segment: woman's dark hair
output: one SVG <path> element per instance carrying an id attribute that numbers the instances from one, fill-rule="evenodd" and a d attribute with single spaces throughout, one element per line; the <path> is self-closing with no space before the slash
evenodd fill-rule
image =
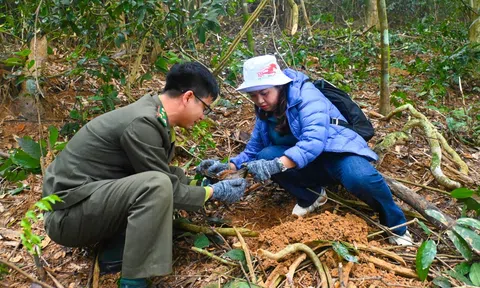
<path id="1" fill-rule="evenodd" d="M 290 128 L 286 114 L 287 106 L 287 99 L 289 84 L 279 86 L 275 86 L 278 90 L 279 94 L 277 106 L 274 111 L 268 112 L 263 110 L 258 107 L 255 107 L 256 113 L 261 120 L 267 120 L 269 116 L 274 116 L 277 120 L 277 124 L 275 129 L 279 134 L 283 136 L 291 132 Z"/>

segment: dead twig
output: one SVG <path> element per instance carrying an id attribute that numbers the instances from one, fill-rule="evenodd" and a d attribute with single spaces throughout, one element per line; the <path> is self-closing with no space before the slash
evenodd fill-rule
<path id="1" fill-rule="evenodd" d="M 402 227 L 407 226 L 413 223 L 417 223 L 418 221 L 418 219 L 416 218 L 414 219 L 409 221 L 402 224 L 391 227 L 386 227 L 386 229 L 391 231 L 392 230 Z M 370 238 L 374 236 L 379 235 L 383 233 L 384 233 L 383 229 L 382 231 L 378 231 L 370 234 L 366 237 L 369 238 Z"/>
<path id="2" fill-rule="evenodd" d="M 450 195 L 450 193 L 446 191 L 441 189 L 435 188 L 421 184 L 415 183 L 407 180 L 396 178 L 391 178 L 397 181 L 405 183 L 416 186 L 433 191 L 435 191 L 446 195 Z"/>
<path id="3" fill-rule="evenodd" d="M 5 152 L 0 150 L 0 157 L 3 158 L 7 159 L 11 156 L 9 154 Z"/>
<path id="4" fill-rule="evenodd" d="M 252 281 L 255 285 L 257 283 L 253 266 L 249 249 L 244 239 L 238 230 L 234 227 L 233 228 L 237 235 L 237 237 L 239 240 L 241 244 L 242 249 L 244 252 L 246 260 L 247 265 L 249 269 L 251 279 L 251 283 Z"/>
<path id="5" fill-rule="evenodd" d="M 0 259 L 0 263 L 1 263 L 13 269 L 18 272 L 22 275 L 29 279 L 31 281 L 38 284 L 43 287 L 48 288 L 56 288 L 52 286 L 35 278 L 24 271 L 23 270 L 12 263 L 8 261 L 1 258 Z"/>
<path id="6" fill-rule="evenodd" d="M 57 287 L 58 288 L 64 288 L 64 286 L 54 277 L 52 273 L 48 271 L 46 267 L 45 269 L 47 270 L 46 272 L 47 274 L 55 284 Z"/>
<path id="7" fill-rule="evenodd" d="M 404 267 L 400 267 L 396 265 L 391 264 L 385 261 L 372 256 L 362 255 L 361 256 L 362 258 L 367 261 L 372 263 L 376 266 L 378 267 L 394 273 L 397 275 L 403 276 L 405 277 L 418 279 L 418 276 L 416 272 L 410 269 Z"/>

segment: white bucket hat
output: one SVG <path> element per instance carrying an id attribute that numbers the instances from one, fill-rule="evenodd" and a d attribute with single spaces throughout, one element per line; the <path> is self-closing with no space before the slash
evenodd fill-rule
<path id="1" fill-rule="evenodd" d="M 245 61 L 243 67 L 243 75 L 244 81 L 236 90 L 246 93 L 266 89 L 274 86 L 281 85 L 291 82 L 293 80 L 282 72 L 276 60 L 275 56 L 271 55 L 260 56 L 251 58 Z"/>

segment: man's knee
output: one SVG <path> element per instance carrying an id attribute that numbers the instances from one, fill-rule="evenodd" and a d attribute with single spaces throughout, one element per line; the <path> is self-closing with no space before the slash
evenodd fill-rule
<path id="1" fill-rule="evenodd" d="M 172 202 L 173 200 L 173 189 L 171 179 L 165 174 L 161 172 L 153 171 L 149 171 L 147 172 L 139 173 L 136 179 L 143 187 L 143 191 L 148 194 L 150 199 L 151 198 L 155 200 L 153 201 Z"/>

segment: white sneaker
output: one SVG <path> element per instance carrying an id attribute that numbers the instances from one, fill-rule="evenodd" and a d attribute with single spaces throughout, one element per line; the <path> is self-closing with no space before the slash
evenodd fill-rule
<path id="1" fill-rule="evenodd" d="M 410 246 L 414 244 L 414 242 L 408 230 L 407 230 L 405 234 L 401 236 L 394 236 L 388 239 L 390 244 L 402 246 Z"/>
<path id="2" fill-rule="evenodd" d="M 307 214 L 312 212 L 317 208 L 323 205 L 327 202 L 328 199 L 324 188 L 322 187 L 320 194 L 320 195 L 314 203 L 308 207 L 302 207 L 297 204 L 295 206 L 292 211 L 292 215 L 295 215 L 301 217 L 305 216 Z"/>

